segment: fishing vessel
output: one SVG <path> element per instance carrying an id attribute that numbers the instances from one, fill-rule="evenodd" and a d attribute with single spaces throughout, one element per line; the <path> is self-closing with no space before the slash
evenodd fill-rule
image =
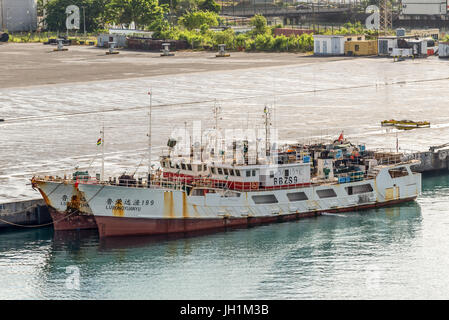
<path id="1" fill-rule="evenodd" d="M 396 120 L 392 119 L 390 120 L 385 120 L 381 122 L 382 127 L 383 126 L 393 126 L 399 128 L 397 129 L 408 130 L 418 128 L 423 128 L 430 127 L 430 122 L 426 121 L 422 121 L 402 120 Z"/>
<path id="2" fill-rule="evenodd" d="M 104 176 L 104 125 L 100 132 L 101 136 L 97 141 L 97 146 L 101 146 L 102 160 L 102 165 L 101 174 L 94 178 L 90 177 L 89 172 L 77 170 L 71 175 L 62 177 L 56 176 L 33 176 L 31 180 L 32 188 L 39 191 L 47 206 L 50 214 L 52 218 L 54 230 L 59 231 L 79 230 L 88 229 L 96 229 L 97 225 L 89 205 L 84 196 L 78 189 L 78 183 L 85 181 L 91 181 L 95 179 L 100 183 Z"/>
<path id="3" fill-rule="evenodd" d="M 419 160 L 407 160 L 396 157 L 391 161 L 360 156 L 361 149 L 347 146 L 352 149 L 349 157 L 344 157 L 337 146 L 345 145 L 342 135 L 334 144 L 335 149 L 321 151 L 312 158 L 309 150 L 291 145 L 273 148 L 267 138 L 263 152 L 266 156 L 261 159 L 250 155 L 249 148 L 250 140 L 241 140 L 242 150 L 237 152 L 238 141 L 233 141 L 231 151 L 210 152 L 211 160 L 202 160 L 205 148 L 201 145 L 199 157 L 192 152 L 187 157 L 175 156 L 172 151 L 177 142 L 171 138 L 168 143 L 168 151 L 160 157 L 161 169 L 153 172 L 149 163 L 147 179 L 132 180 L 129 184 L 122 180 L 121 185 L 95 181 L 81 181 L 77 186 L 87 200 L 96 220 L 100 237 L 142 235 L 180 234 L 198 231 L 221 230 L 231 227 L 245 227 L 266 223 L 286 221 L 319 215 L 325 213 L 353 211 L 390 205 L 413 200 L 421 193 L 421 175 L 412 171 L 411 166 L 419 164 Z M 151 128 L 149 138 L 149 151 L 151 160 Z M 269 113 L 265 107 L 264 112 L 267 118 Z"/>
<path id="4" fill-rule="evenodd" d="M 52 176 L 34 177 L 31 180 L 32 187 L 40 192 L 48 208 L 53 221 L 54 230 L 61 231 L 65 230 L 88 229 L 96 229 L 97 227 L 94 217 L 84 196 L 78 189 L 77 184 L 81 181 L 89 179 L 88 172 L 84 172 L 76 171 L 71 178 L 61 178 Z"/>

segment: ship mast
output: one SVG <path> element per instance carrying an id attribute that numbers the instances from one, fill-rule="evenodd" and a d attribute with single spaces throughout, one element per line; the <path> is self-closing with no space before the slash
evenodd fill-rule
<path id="1" fill-rule="evenodd" d="M 148 160 L 148 184 L 147 182 L 148 187 L 150 187 L 151 177 L 151 169 L 152 149 L 152 138 L 151 134 L 152 130 L 152 91 L 150 87 L 150 91 L 148 93 L 150 99 L 149 114 L 149 122 L 148 141 L 148 153 L 149 151 Z"/>
<path id="2" fill-rule="evenodd" d="M 269 130 L 271 123 L 271 118 L 270 120 L 271 113 L 270 115 L 270 110 L 266 105 L 264 109 L 265 127 L 265 140 L 266 156 L 269 156 L 270 154 L 270 149 L 269 134 Z"/>
<path id="3" fill-rule="evenodd" d="M 103 122 L 102 129 L 100 133 L 101 133 L 101 137 L 102 155 L 102 161 L 101 174 L 100 181 L 104 181 L 104 119 Z"/>
<path id="4" fill-rule="evenodd" d="M 214 152 L 214 156 L 217 156 L 218 154 L 218 132 L 219 128 L 218 125 L 219 115 L 221 110 L 221 106 L 217 106 L 216 99 L 215 100 L 214 106 L 213 110 L 215 122 L 215 128 L 214 126 L 215 132 L 215 143 Z"/>

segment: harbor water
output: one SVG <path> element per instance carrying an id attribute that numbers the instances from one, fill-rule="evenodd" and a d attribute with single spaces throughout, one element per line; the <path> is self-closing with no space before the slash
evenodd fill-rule
<path id="1" fill-rule="evenodd" d="M 105 126 L 105 171 L 107 176 L 146 171 L 149 89 L 152 93 L 153 111 L 153 162 L 157 163 L 157 157 L 174 129 L 186 126 L 190 129 L 193 121 L 200 121 L 203 129 L 214 127 L 212 107 L 217 104 L 222 107 L 219 128 L 250 128 L 263 126 L 263 110 L 265 105 L 273 106 L 273 126 L 277 128 L 281 142 L 309 142 L 337 138 L 341 132 L 354 143 L 366 143 L 368 149 L 384 147 L 395 149 L 398 141 L 401 150 L 426 151 L 430 146 L 449 142 L 448 79 L 448 62 L 432 57 L 394 63 L 389 59 L 366 58 L 311 62 L 280 66 L 158 76 L 143 78 L 0 89 L 0 112 L 4 122 L 0 123 L 0 203 L 41 197 L 28 183 L 33 175 L 62 175 L 72 173 L 76 167 L 89 170 L 91 176 L 101 171 L 101 149 L 96 144 L 103 122 Z M 0 299 L 369 299 L 448 298 L 449 276 L 449 215 L 449 174 L 426 174 L 423 178 L 423 193 L 416 201 L 387 208 L 327 215 L 297 221 L 176 239 L 158 239 L 139 237 L 99 240 L 97 232 L 54 232 L 52 228 L 26 229 L 2 232 L 0 244 Z M 431 128 L 403 131 L 381 127 L 380 122 L 387 119 L 427 120 L 431 122 Z"/>
<path id="2" fill-rule="evenodd" d="M 449 273 L 449 241 L 447 208 L 449 204 L 449 175 L 426 174 L 423 180 L 423 194 L 416 202 L 380 209 L 329 215 L 296 221 L 193 237 L 174 239 L 156 239 L 140 237 L 99 240 L 97 232 L 54 233 L 51 228 L 3 233 L 0 245 L 0 299 L 422 299 L 448 299 Z M 78 277 L 78 282 L 72 280 L 74 276 Z"/>

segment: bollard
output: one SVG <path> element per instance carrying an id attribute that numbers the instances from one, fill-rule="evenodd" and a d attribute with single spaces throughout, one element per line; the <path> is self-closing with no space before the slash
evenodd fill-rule
<path id="1" fill-rule="evenodd" d="M 57 49 L 52 50 L 55 51 L 68 51 L 68 49 L 66 48 L 64 48 L 64 44 L 63 43 L 64 39 L 57 39 Z"/>
<path id="2" fill-rule="evenodd" d="M 174 56 L 174 53 L 171 53 L 169 49 L 170 45 L 170 43 L 162 43 L 162 45 L 163 49 L 161 50 L 162 52 L 161 56 Z"/>
<path id="3" fill-rule="evenodd" d="M 219 47 L 219 51 L 217 55 L 215 56 L 218 57 L 230 57 L 230 54 L 225 52 L 226 45 L 224 44 L 219 44 L 218 47 Z"/>
<path id="4" fill-rule="evenodd" d="M 115 48 L 116 42 L 110 42 L 108 43 L 109 49 L 109 50 L 105 53 L 109 55 L 112 54 L 119 54 L 119 52 L 114 50 Z"/>

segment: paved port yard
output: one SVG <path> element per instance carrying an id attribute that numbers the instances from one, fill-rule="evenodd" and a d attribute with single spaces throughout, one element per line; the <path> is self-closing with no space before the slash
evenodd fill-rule
<path id="1" fill-rule="evenodd" d="M 160 57 L 160 52 L 152 52 L 123 50 L 117 55 L 105 55 L 107 49 L 88 46 L 66 46 L 70 50 L 63 52 L 54 52 L 56 45 L 30 44 L 21 44 L 7 43 L 0 46 L 0 88 L 61 83 L 118 79 L 153 76 L 168 75 L 196 72 L 227 70 L 246 68 L 277 66 L 307 63 L 321 58 L 299 59 L 306 54 L 280 54 L 266 53 L 250 54 L 242 52 L 232 53 L 232 59 L 214 57 L 216 52 L 203 52 L 181 51 L 175 52 L 175 57 Z M 328 58 L 328 60 L 342 59 L 342 57 Z"/>
<path id="2" fill-rule="evenodd" d="M 0 117 L 6 120 L 0 124 L 0 203 L 41 197 L 27 185 L 32 174 L 51 174 L 69 172 L 76 166 L 87 167 L 94 157 L 90 173 L 99 172 L 100 148 L 95 145 L 103 120 L 106 128 L 106 175 L 130 173 L 141 163 L 137 172 L 144 172 L 146 164 L 148 88 L 153 88 L 153 122 L 154 162 L 173 129 L 190 125 L 195 120 L 201 120 L 204 129 L 212 127 L 212 109 L 215 99 L 222 107 L 221 128 L 243 128 L 261 126 L 264 104 L 275 105 L 274 122 L 282 141 L 307 141 L 338 137 L 341 131 L 353 141 L 366 143 L 369 148 L 385 147 L 396 148 L 396 133 L 380 127 L 380 120 L 392 119 L 431 120 L 432 128 L 397 132 L 400 148 L 422 151 L 427 150 L 429 146 L 449 142 L 449 114 L 447 110 L 449 62 L 434 57 L 396 62 L 387 58 L 325 58 L 305 57 L 298 54 L 252 53 L 231 53 L 231 58 L 214 58 L 214 52 L 177 52 L 175 57 L 159 57 L 158 53 L 123 51 L 118 55 L 105 56 L 106 49 L 86 47 L 70 47 L 68 52 L 50 52 L 55 47 L 38 44 L 0 44 Z"/>

